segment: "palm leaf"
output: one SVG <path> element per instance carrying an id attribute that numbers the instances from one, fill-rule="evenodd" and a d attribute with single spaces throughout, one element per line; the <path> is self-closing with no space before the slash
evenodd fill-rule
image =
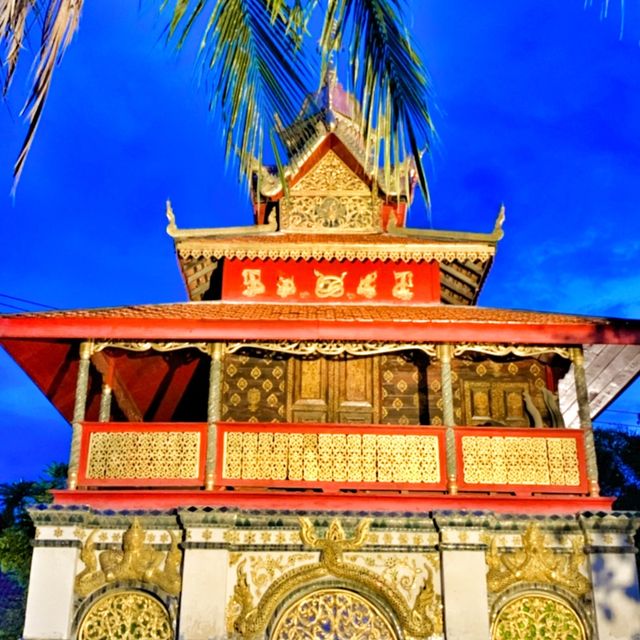
<path id="1" fill-rule="evenodd" d="M 299 31 L 291 18 L 290 6 L 281 0 L 177 0 L 173 10 L 169 30 L 169 37 L 178 36 L 178 49 L 196 31 L 200 30 L 200 58 L 206 74 L 205 78 L 212 95 L 211 108 L 221 115 L 227 157 L 238 161 L 243 174 L 249 175 L 255 156 L 261 153 L 265 136 L 275 131 L 278 117 L 285 122 L 292 121 L 308 90 L 310 76 L 304 55 L 299 46 Z"/>
<path id="2" fill-rule="evenodd" d="M 425 199 L 429 202 L 428 187 L 421 159 L 422 153 L 429 148 L 433 127 L 428 108 L 429 92 L 428 74 L 403 26 L 401 0 L 329 0 L 321 42 L 326 66 L 332 52 L 340 48 L 343 42 L 348 42 L 349 65 L 352 72 L 351 80 L 362 107 L 362 123 L 367 141 L 374 146 L 382 165 L 384 179 L 388 186 L 392 180 L 396 180 L 396 193 L 400 190 L 400 180 L 405 181 L 404 188 L 408 190 L 410 177 L 408 171 L 401 175 L 399 167 L 408 151 L 413 158 Z"/>

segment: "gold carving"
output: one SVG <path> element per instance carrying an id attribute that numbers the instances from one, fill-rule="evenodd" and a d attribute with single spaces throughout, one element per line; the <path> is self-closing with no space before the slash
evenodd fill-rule
<path id="1" fill-rule="evenodd" d="M 357 290 L 357 294 L 363 296 L 368 299 L 375 298 L 377 294 L 376 283 L 378 272 L 374 271 L 361 278 L 358 285 Z"/>
<path id="2" fill-rule="evenodd" d="M 327 576 L 332 576 L 359 584 L 388 603 L 406 636 L 428 636 L 441 630 L 441 597 L 435 592 L 431 568 L 425 566 L 425 574 L 413 604 L 408 603 L 395 587 L 367 568 L 344 561 L 343 552 L 355 551 L 361 548 L 367 539 L 370 520 L 364 519 L 358 525 L 352 538 L 347 538 L 339 520 L 335 519 L 331 522 L 324 538 L 318 537 L 310 520 L 301 517 L 300 537 L 305 545 L 320 552 L 320 561 L 292 569 L 275 580 L 255 606 L 251 607 L 253 600 L 243 567 L 242 575 L 238 571 L 238 583 L 230 602 L 229 610 L 234 609 L 228 620 L 229 631 L 238 633 L 245 638 L 256 638 L 261 634 L 276 610 L 288 594 L 300 587 Z"/>
<path id="3" fill-rule="evenodd" d="M 296 288 L 294 278 L 293 276 L 289 277 L 280 276 L 277 283 L 277 295 L 282 298 L 286 298 L 295 294 L 296 292 Z"/>
<path id="4" fill-rule="evenodd" d="M 436 352 L 435 345 L 426 343 L 402 343 L 377 341 L 357 342 L 328 341 L 308 342 L 304 341 L 296 342 L 287 341 L 269 342 L 250 341 L 231 343 L 227 346 L 227 352 L 232 354 L 246 348 L 254 348 L 263 350 L 302 356 L 316 355 L 336 356 L 344 354 L 353 355 L 373 355 L 411 350 L 418 350 L 434 357 Z"/>
<path id="5" fill-rule="evenodd" d="M 285 610 L 278 622 L 273 633 L 270 637 L 274 640 L 287 640 L 291 638 L 314 640 L 333 640 L 337 638 L 374 638 L 378 640 L 398 640 L 388 620 L 370 601 L 350 591 L 339 589 L 321 589 L 301 598 Z"/>
<path id="6" fill-rule="evenodd" d="M 591 589 L 590 581 L 579 571 L 586 561 L 582 542 L 576 538 L 571 538 L 572 549 L 570 553 L 555 552 L 546 547 L 544 534 L 536 523 L 530 523 L 522 535 L 522 548 L 514 551 L 502 551 L 498 549 L 496 536 L 492 538 L 487 553 L 487 563 L 488 567 L 487 582 L 491 591 L 498 593 L 517 583 L 540 583 L 561 586 L 582 597 Z"/>
<path id="7" fill-rule="evenodd" d="M 465 483 L 470 484 L 552 485 L 580 486 L 580 477 L 576 440 L 572 438 L 499 436 L 462 436 L 461 441 Z"/>
<path id="8" fill-rule="evenodd" d="M 343 272 L 340 276 L 332 275 L 323 275 L 320 271 L 314 270 L 317 279 L 315 289 L 315 295 L 319 298 L 338 298 L 344 296 L 344 280 L 348 272 Z"/>
<path id="9" fill-rule="evenodd" d="M 145 543 L 146 533 L 140 524 L 138 518 L 134 518 L 132 525 L 127 529 L 122 538 L 122 550 L 105 549 L 96 556 L 94 537 L 97 532 L 92 532 L 84 543 L 80 556 L 85 566 L 84 570 L 77 575 L 75 581 L 75 591 L 81 596 L 85 596 L 104 584 L 118 580 L 135 580 L 155 585 L 172 595 L 179 595 L 181 588 L 180 570 L 183 552 L 179 549 L 180 535 L 170 530 L 171 546 L 167 552 L 160 551 Z"/>
<path id="10" fill-rule="evenodd" d="M 586 640 L 586 634 L 582 623 L 574 610 L 558 599 L 547 595 L 531 593 L 516 598 L 507 603 L 500 611 L 494 623 L 492 633 L 492 640 L 525 640 L 541 638 L 552 640 Z"/>
<path id="11" fill-rule="evenodd" d="M 97 353 L 108 348 L 114 348 L 137 352 L 143 352 L 151 350 L 162 352 L 169 352 L 178 350 L 191 348 L 196 349 L 208 355 L 211 353 L 211 343 L 205 342 L 162 342 L 140 341 L 114 341 L 109 340 L 97 342 L 92 346 L 92 353 Z"/>
<path id="12" fill-rule="evenodd" d="M 155 640 L 172 640 L 173 636 L 171 621 L 165 607 L 155 598 L 145 593 L 138 591 L 120 591 L 114 594 L 105 595 L 96 601 L 89 609 L 83 619 L 77 636 L 78 640 L 98 640 L 106 638 L 110 640 L 147 640 L 151 638 Z"/>
<path id="13" fill-rule="evenodd" d="M 197 432 L 128 432 L 95 432 L 90 435 L 86 476 L 88 480 L 95 479 L 198 479 L 200 470 L 200 458 L 201 434 Z"/>
<path id="14" fill-rule="evenodd" d="M 261 269 L 244 269 L 242 273 L 244 288 L 242 295 L 249 297 L 253 297 L 262 294 L 267 290 L 261 279 Z"/>
<path id="15" fill-rule="evenodd" d="M 570 359 L 570 349 L 565 347 L 540 345 L 541 346 L 527 345 L 508 345 L 473 343 L 460 343 L 453 345 L 453 355 L 456 356 L 468 352 L 476 352 L 501 357 L 509 355 L 513 355 L 523 357 L 533 357 L 544 354 L 557 354 L 566 359 Z M 510 368 L 509 373 L 514 373 Z"/>
<path id="16" fill-rule="evenodd" d="M 227 431 L 225 435 L 224 456 L 224 478 L 229 479 L 244 479 L 296 481 L 350 482 L 435 483 L 441 480 L 438 440 L 436 435 L 399 435 L 308 433 L 279 433 L 264 430 L 259 435 L 253 432 Z"/>
<path id="17" fill-rule="evenodd" d="M 414 294 L 413 291 L 413 273 L 410 271 L 404 271 L 398 272 L 394 271 L 395 284 L 392 289 L 392 293 L 393 297 L 406 301 L 412 299 Z"/>

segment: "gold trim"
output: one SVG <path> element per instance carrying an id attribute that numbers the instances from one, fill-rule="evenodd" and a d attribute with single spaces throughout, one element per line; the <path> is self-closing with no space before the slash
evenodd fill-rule
<path id="1" fill-rule="evenodd" d="M 435 344 L 419 343 L 401 343 L 376 341 L 360 342 L 310 341 L 291 342 L 287 341 L 243 341 L 228 344 L 226 353 L 235 353 L 244 348 L 251 348 L 294 355 L 308 356 L 312 355 L 337 356 L 345 354 L 356 356 L 374 355 L 411 350 L 419 350 L 429 356 L 436 357 L 436 348 Z"/>
<path id="2" fill-rule="evenodd" d="M 566 359 L 570 359 L 571 355 L 571 348 L 546 345 L 525 346 L 502 344 L 464 343 L 453 344 L 453 355 L 458 356 L 468 352 L 474 352 L 501 357 L 508 355 L 513 355 L 523 357 L 532 357 L 549 353 L 558 355 Z"/>
<path id="3" fill-rule="evenodd" d="M 207 355 L 211 355 L 212 343 L 204 342 L 160 342 L 142 341 L 138 342 L 106 340 L 108 341 L 96 342 L 93 346 L 93 354 L 109 348 L 121 349 L 136 352 L 143 352 L 151 350 L 162 352 L 170 352 L 185 349 L 193 348 L 198 350 Z"/>
<path id="4" fill-rule="evenodd" d="M 270 245 L 263 240 L 243 243 L 235 246 L 221 239 L 215 245 L 213 240 L 209 243 L 182 241 L 177 245 L 178 256 L 182 259 L 196 258 L 200 257 L 218 259 L 226 257 L 230 258 L 272 260 L 277 259 L 310 260 L 333 259 L 338 261 L 361 262 L 371 260 L 410 262 L 430 261 L 445 262 L 462 261 L 485 262 L 495 257 L 495 247 L 480 243 L 467 243 L 462 248 L 458 243 L 417 244 L 381 244 L 373 245 L 365 243 L 333 244 L 329 241 L 314 243 L 286 242 Z"/>

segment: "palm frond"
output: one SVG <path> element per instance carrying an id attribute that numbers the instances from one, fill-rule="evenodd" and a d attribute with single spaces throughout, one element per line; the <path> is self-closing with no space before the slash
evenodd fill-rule
<path id="1" fill-rule="evenodd" d="M 249 175 L 254 158 L 262 150 L 265 135 L 275 131 L 278 116 L 286 122 L 292 120 L 308 89 L 309 72 L 297 38 L 297 31 L 291 23 L 289 4 L 282 0 L 177 0 L 172 15 L 168 35 L 178 37 L 177 46 L 181 47 L 187 38 L 200 28 L 200 56 L 212 96 L 211 108 L 221 114 L 227 157 L 238 161 L 242 174 Z"/>
<path id="2" fill-rule="evenodd" d="M 45 15 L 42 27 L 41 44 L 31 93 L 23 110 L 29 122 L 28 130 L 17 160 L 14 166 L 14 189 L 21 173 L 38 127 L 51 84 L 54 69 L 71 41 L 77 29 L 84 0 L 51 0 L 41 5 Z M 14 73 L 22 45 L 26 25 L 30 15 L 41 6 L 34 0 L 0 0 L 0 43 L 6 47 L 6 53 L 2 57 L 2 66 L 6 69 L 4 87 L 6 93 Z"/>
<path id="3" fill-rule="evenodd" d="M 348 43 L 349 65 L 352 72 L 352 82 L 362 106 L 362 123 L 367 140 L 374 146 L 383 168 L 384 178 L 388 185 L 392 178 L 392 167 L 396 167 L 393 177 L 396 181 L 409 181 L 408 173 L 403 178 L 397 170 L 408 150 L 414 161 L 420 183 L 428 204 L 430 195 L 421 159 L 422 153 L 429 148 L 433 127 L 428 108 L 429 92 L 428 75 L 403 24 L 401 0 L 329 0 L 321 40 L 325 67 L 333 50 L 339 49 L 343 42 Z"/>

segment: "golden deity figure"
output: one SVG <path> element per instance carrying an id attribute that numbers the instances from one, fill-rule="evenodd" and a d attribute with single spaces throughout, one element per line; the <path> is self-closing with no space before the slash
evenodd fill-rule
<path id="1" fill-rule="evenodd" d="M 249 297 L 253 297 L 265 293 L 266 288 L 261 279 L 261 269 L 244 269 L 242 272 L 243 282 L 244 286 L 243 295 Z"/>
<path id="2" fill-rule="evenodd" d="M 376 283 L 378 272 L 374 271 L 361 278 L 357 290 L 357 294 L 363 296 L 368 299 L 375 298 L 377 294 Z"/>
<path id="3" fill-rule="evenodd" d="M 277 283 L 277 295 L 282 298 L 286 298 L 296 293 L 296 288 L 294 278 L 293 276 L 290 277 L 280 276 Z"/>
<path id="4" fill-rule="evenodd" d="M 413 273 L 410 271 L 402 271 L 400 272 L 394 271 L 395 283 L 392 292 L 393 297 L 406 301 L 412 299 L 414 295 L 413 290 L 414 285 L 413 280 Z"/>

